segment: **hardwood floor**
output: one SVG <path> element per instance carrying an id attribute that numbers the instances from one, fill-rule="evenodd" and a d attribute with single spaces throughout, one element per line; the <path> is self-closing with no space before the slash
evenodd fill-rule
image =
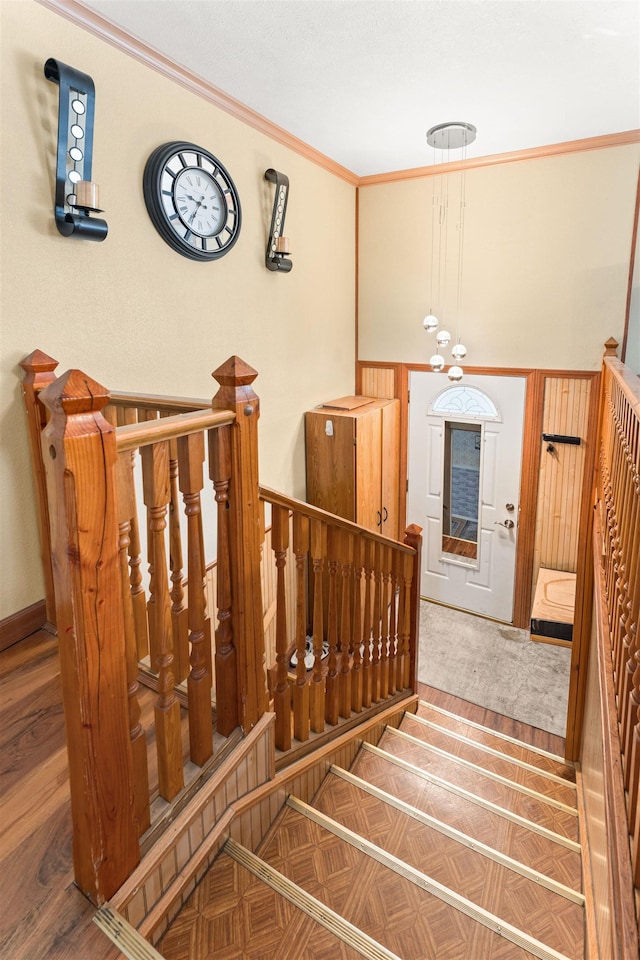
<path id="1" fill-rule="evenodd" d="M 74 887 L 71 846 L 71 824 L 66 753 L 56 638 L 42 631 L 0 652 L 0 868 L 3 877 L 0 895 L 0 960 L 116 960 L 123 955 L 92 922 L 96 908 Z M 420 694 L 443 708 L 557 754 L 563 753 L 564 740 L 493 714 L 488 711 L 421 685 Z M 311 937 L 318 956 L 352 956 L 348 951 L 334 952 L 325 936 L 312 929 L 299 935 Z M 237 879 L 240 867 L 232 870 Z"/>

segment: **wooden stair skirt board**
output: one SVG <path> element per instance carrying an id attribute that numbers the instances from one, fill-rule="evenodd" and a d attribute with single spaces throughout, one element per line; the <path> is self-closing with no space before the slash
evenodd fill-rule
<path id="1" fill-rule="evenodd" d="M 531 639 L 570 647 L 572 638 L 575 602 L 576 574 L 568 572 L 541 568 L 537 579 L 531 616 Z"/>
<path id="2" fill-rule="evenodd" d="M 388 726 L 376 745 L 364 741 L 349 770 L 333 763 L 310 803 L 290 794 L 263 840 L 252 850 L 230 837 L 204 878 L 156 946 L 165 960 L 198 960 L 244 956 L 356 960 L 360 956 L 377 960 L 446 958 L 584 960 L 584 901 L 576 811 L 575 769 L 563 759 L 421 702 L 417 714 L 406 714 L 398 729 Z"/>

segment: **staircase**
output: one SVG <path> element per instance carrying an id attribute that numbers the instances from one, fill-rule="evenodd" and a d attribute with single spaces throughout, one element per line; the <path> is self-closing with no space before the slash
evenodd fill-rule
<path id="1" fill-rule="evenodd" d="M 458 960 L 518 960 L 530 957 L 578 960 L 584 958 L 584 905 L 574 769 L 561 759 L 422 702 L 416 715 L 406 713 L 398 730 L 387 727 L 377 746 L 363 744 L 349 771 L 333 766 L 310 805 L 290 796 L 255 855 L 231 838 L 157 946 L 165 960 L 268 960 L 383 958 Z"/>

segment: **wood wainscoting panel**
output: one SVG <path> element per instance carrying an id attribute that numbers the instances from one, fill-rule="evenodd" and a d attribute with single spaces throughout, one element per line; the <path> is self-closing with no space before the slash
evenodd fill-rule
<path id="1" fill-rule="evenodd" d="M 392 399 L 398 397 L 396 381 L 396 366 L 382 366 L 359 363 L 357 369 L 357 392 L 362 395 L 382 399 Z"/>
<path id="2" fill-rule="evenodd" d="M 589 405 L 592 377 L 545 375 L 542 433 L 580 438 L 579 444 L 557 442 L 540 439 L 541 446 L 533 573 L 533 584 L 535 584 L 540 567 L 563 571 L 576 572 L 580 509 L 582 501 L 583 477 L 589 421 Z"/>

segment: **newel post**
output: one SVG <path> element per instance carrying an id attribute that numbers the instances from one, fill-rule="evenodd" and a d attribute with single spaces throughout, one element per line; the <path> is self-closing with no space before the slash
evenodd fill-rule
<path id="1" fill-rule="evenodd" d="M 110 399 L 106 389 L 77 370 L 70 370 L 43 391 L 40 398 L 51 412 L 51 419 L 42 435 L 42 454 L 46 472 L 63 700 L 69 763 L 75 881 L 82 891 L 98 906 L 110 898 L 138 863 L 140 854 L 134 812 L 128 713 L 125 638 L 118 551 L 118 519 L 116 499 L 116 448 L 114 430 L 100 412 Z"/>
<path id="2" fill-rule="evenodd" d="M 229 427 L 231 472 L 228 497 L 231 594 L 231 618 L 237 662 L 238 719 L 244 732 L 249 732 L 268 707 L 260 566 L 261 528 L 258 470 L 258 437 L 259 399 L 251 386 L 258 373 L 238 357 L 233 356 L 211 374 L 220 386 L 212 401 L 212 408 L 233 410 L 237 420 Z"/>
<path id="3" fill-rule="evenodd" d="M 45 474 L 41 448 L 41 433 L 46 424 L 46 411 L 40 400 L 40 394 L 55 378 L 55 372 L 58 362 L 40 350 L 35 350 L 19 364 L 25 372 L 22 384 L 22 390 L 25 407 L 35 488 L 37 517 L 38 521 L 41 559 L 45 589 L 46 619 L 48 624 L 55 626 L 55 602 L 50 547 L 49 518 Z"/>
<path id="4" fill-rule="evenodd" d="M 412 692 L 416 692 L 417 672 L 417 659 L 419 640 L 420 610 L 420 595 L 422 562 L 421 558 L 422 552 L 422 528 L 414 523 L 405 528 L 403 541 L 408 546 L 412 547 L 416 552 L 413 564 L 413 572 L 411 581 L 410 604 L 410 639 L 409 676 L 407 685 Z"/>

